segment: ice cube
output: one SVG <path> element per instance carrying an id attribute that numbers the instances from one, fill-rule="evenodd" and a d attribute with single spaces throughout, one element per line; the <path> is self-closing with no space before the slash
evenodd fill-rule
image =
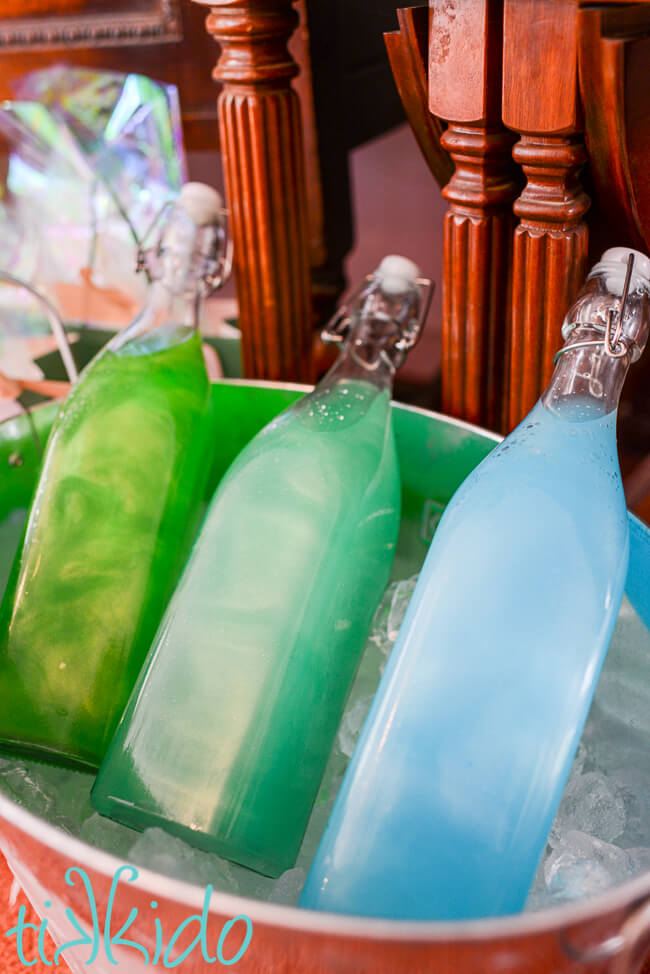
<path id="1" fill-rule="evenodd" d="M 274 884 L 268 897 L 269 902 L 288 905 L 296 905 L 306 878 L 306 871 L 300 867 L 296 867 L 285 872 Z"/>
<path id="2" fill-rule="evenodd" d="M 328 764 L 321 788 L 317 796 L 297 860 L 296 865 L 308 871 L 327 823 L 331 814 L 343 777 L 342 772 L 336 777 L 332 768 L 341 766 L 334 758 L 335 750 Z"/>
<path id="3" fill-rule="evenodd" d="M 624 800 L 615 783 L 597 772 L 588 772 L 570 777 L 549 836 L 549 842 L 554 848 L 561 844 L 566 834 L 571 831 L 583 832 L 608 843 L 620 836 L 625 828 L 626 821 Z"/>
<path id="4" fill-rule="evenodd" d="M 547 888 L 551 894 L 563 899 L 571 900 L 591 896 L 628 878 L 633 874 L 633 864 L 627 852 L 599 839 L 578 831 L 568 831 L 544 863 L 544 874 Z"/>
<path id="5" fill-rule="evenodd" d="M 626 850 L 630 860 L 633 874 L 638 874 L 650 872 L 650 847 L 634 847 Z"/>
<path id="6" fill-rule="evenodd" d="M 388 640 L 393 644 L 396 640 L 399 630 L 415 588 L 418 576 L 414 577 L 394 583 L 389 613 L 386 628 Z"/>
<path id="7" fill-rule="evenodd" d="M 376 612 L 368 642 L 377 647 L 385 662 L 392 649 L 419 576 L 415 575 L 410 578 L 394 582 L 389 585 Z M 366 647 L 366 656 L 369 651 Z"/>
<path id="8" fill-rule="evenodd" d="M 626 815 L 626 828 L 617 843 L 623 847 L 634 846 L 650 846 L 650 773 L 634 768 L 625 768 L 612 773 L 611 780 L 619 790 L 624 802 Z"/>
<path id="9" fill-rule="evenodd" d="M 541 909 L 550 905 L 551 896 L 547 888 L 544 874 L 545 856 L 543 856 L 528 895 L 526 903 L 526 910 L 532 910 Z"/>
<path id="10" fill-rule="evenodd" d="M 373 698 L 372 696 L 363 696 L 356 700 L 350 709 L 346 711 L 340 726 L 337 739 L 340 750 L 347 758 L 351 757 Z"/>
<path id="11" fill-rule="evenodd" d="M 203 886 L 210 884 L 216 889 L 229 889 L 234 892 L 234 881 L 229 864 L 218 856 L 198 850 L 176 837 L 159 828 L 151 828 L 144 831 L 133 844 L 128 854 L 130 861 L 166 875 Z"/>
<path id="12" fill-rule="evenodd" d="M 0 769 L 0 783 L 3 791 L 8 797 L 37 815 L 46 816 L 52 806 L 52 797 L 39 781 L 38 776 L 26 767 L 20 764 L 5 762 Z"/>
<path id="13" fill-rule="evenodd" d="M 585 763 L 587 760 L 587 750 L 583 742 L 580 741 L 571 769 L 570 776 L 572 778 L 576 777 L 582 773 L 584 769 Z"/>
<path id="14" fill-rule="evenodd" d="M 606 661 L 598 685 L 596 699 L 603 713 L 622 722 L 645 735 L 650 737 L 650 632 L 635 611 L 626 596 L 622 603 Z"/>
<path id="15" fill-rule="evenodd" d="M 137 840 L 139 833 L 94 812 L 77 827 L 79 836 L 84 841 L 91 845 L 95 846 L 120 858 L 125 858 L 133 845 Z"/>
<path id="16" fill-rule="evenodd" d="M 620 721 L 607 716 L 594 704 L 583 736 L 590 758 L 590 767 L 607 775 L 622 770 L 647 770 L 648 738 Z"/>

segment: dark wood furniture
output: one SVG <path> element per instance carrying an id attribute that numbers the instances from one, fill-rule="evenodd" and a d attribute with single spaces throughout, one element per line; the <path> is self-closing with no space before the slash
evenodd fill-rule
<path id="1" fill-rule="evenodd" d="M 553 8 L 547 0 L 529 0 L 525 4 L 504 0 L 502 113 L 503 123 L 520 137 L 513 148 L 513 158 L 521 167 L 526 183 L 513 208 L 519 220 L 514 236 L 508 352 L 509 366 L 504 408 L 504 427 L 510 430 L 532 407 L 552 373 L 554 351 L 562 344 L 559 330 L 562 319 L 587 271 L 588 232 L 585 217 L 590 201 L 580 185 L 580 172 L 587 158 L 582 135 L 582 115 L 578 90 L 577 34 L 579 9 L 574 0 L 553 0 Z"/>
<path id="2" fill-rule="evenodd" d="M 385 37 L 394 74 L 408 118 L 427 162 L 449 203 L 445 229 L 442 338 L 442 405 L 448 413 L 507 432 L 529 411 L 550 378 L 554 351 L 561 345 L 560 323 L 588 268 L 608 246 L 625 245 L 650 252 L 650 2 L 570 0 L 429 0 L 428 5 L 399 10 L 399 30 Z M 619 438 L 622 467 L 629 505 L 646 520 L 650 519 L 650 402 L 648 395 L 650 357 L 648 353 L 627 380 L 620 409 Z M 451 179 L 445 169 L 445 149 L 454 167 Z"/>
<path id="3" fill-rule="evenodd" d="M 348 151 L 402 119 L 398 96 L 390 78 L 380 30 L 395 7 L 384 1 L 372 4 L 372 17 L 368 0 L 329 3 L 301 0 L 294 6 L 291 0 L 194 0 L 210 12 L 206 26 L 221 48 L 213 76 L 221 83 L 219 122 L 235 250 L 235 265 L 245 372 L 255 377 L 310 379 L 314 376 L 312 332 L 330 315 L 344 284 L 342 265 L 353 239 L 347 159 Z"/>
<path id="4" fill-rule="evenodd" d="M 398 28 L 386 37 L 397 86 L 392 85 L 381 48 L 381 30 L 395 26 L 393 3 L 381 0 L 149 0 L 0 0 L 1 84 L 7 85 L 10 74 L 57 60 L 129 69 L 137 49 L 137 68 L 179 84 L 189 148 L 217 145 L 212 67 L 221 87 L 219 119 L 237 254 L 236 265 L 246 372 L 257 377 L 306 378 L 311 374 L 312 327 L 328 314 L 343 285 L 342 262 L 353 240 L 346 155 L 351 148 L 399 120 L 399 95 L 428 162 L 448 201 L 443 282 L 442 406 L 452 414 L 506 430 L 527 411 L 548 378 L 562 316 L 591 258 L 612 242 L 648 248 L 650 221 L 648 70 L 650 50 L 650 2 L 594 4 L 585 0 L 438 0 L 399 12 Z M 638 368 L 630 395 L 643 398 L 647 369 Z"/>
<path id="5" fill-rule="evenodd" d="M 308 380 L 311 374 L 311 351 L 308 224 L 303 140 L 298 96 L 291 85 L 299 70 L 286 45 L 299 19 L 290 2 L 279 1 L 262 5 L 243 0 L 223 0 L 212 4 L 206 27 L 220 45 L 220 56 L 213 75 L 222 85 L 219 101 L 220 142 L 224 150 L 226 185 L 234 250 L 244 370 L 247 375 L 278 379 L 287 377 Z"/>
<path id="6" fill-rule="evenodd" d="M 192 149 L 215 149 L 218 143 L 216 122 L 215 91 L 210 72 L 214 59 L 214 46 L 204 29 L 204 14 L 184 0 L 0 0 L 0 99 L 11 97 L 11 81 L 17 76 L 29 71 L 60 63 L 127 72 L 135 70 L 160 80 L 176 84 L 179 88 L 186 144 Z"/>
<path id="7" fill-rule="evenodd" d="M 400 34 L 386 37 L 390 52 L 399 49 L 402 57 L 391 61 L 409 120 L 450 205 L 447 220 L 443 282 L 443 406 L 452 414 L 508 431 L 529 410 L 550 377 L 553 351 L 561 344 L 560 323 L 588 265 L 605 247 L 623 243 L 648 251 L 650 242 L 650 4 L 577 0 L 429 0 L 428 6 L 400 12 Z M 626 393 L 639 409 L 627 408 L 628 417 L 650 413 L 645 395 L 650 365 L 638 367 Z M 447 183 L 440 176 L 439 151 L 448 149 L 456 170 Z M 431 119 L 426 121 L 422 92 L 428 84 Z M 418 58 L 425 44 L 429 46 L 426 66 Z M 506 225 L 515 218 L 514 233 Z M 512 161 L 505 157 L 512 144 Z"/>
<path id="8" fill-rule="evenodd" d="M 443 188 L 443 196 L 450 202 L 444 229 L 444 267 L 455 266 L 454 280 L 443 278 L 443 295 L 442 410 L 494 428 L 499 426 L 501 418 L 501 394 L 505 365 L 502 354 L 506 338 L 507 305 L 505 300 L 512 250 L 512 203 L 517 193 L 517 171 L 510 154 L 515 137 L 502 125 L 500 98 L 502 70 L 502 39 L 501 0 L 490 0 L 482 4 L 464 4 L 455 10 L 448 5 L 439 5 L 431 10 L 429 38 L 429 110 L 447 124 L 439 142 L 449 153 L 455 168 L 452 177 Z M 448 63 L 456 64 L 456 72 L 448 71 Z"/>

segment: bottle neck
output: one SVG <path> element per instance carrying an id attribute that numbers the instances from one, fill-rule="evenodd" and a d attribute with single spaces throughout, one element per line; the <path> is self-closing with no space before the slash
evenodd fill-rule
<path id="1" fill-rule="evenodd" d="M 128 328 L 109 344 L 108 349 L 115 351 L 129 345 L 127 350 L 137 354 L 180 343 L 198 330 L 202 297 L 220 285 L 228 271 L 226 234 L 223 223 L 217 218 L 208 223 L 197 222 L 191 212 L 178 206 L 173 209 L 155 247 L 139 254 L 140 265 L 147 267 L 152 280 L 145 307 Z"/>
<path id="2" fill-rule="evenodd" d="M 384 289 L 377 282 L 373 282 L 369 289 L 362 294 L 359 302 L 347 321 L 344 341 L 340 356 L 326 378 L 336 381 L 346 377 L 365 381 L 382 390 L 392 391 L 395 372 L 403 360 L 406 351 L 415 341 L 421 327 L 419 318 L 420 296 L 415 286 L 392 290 Z"/>
<path id="3" fill-rule="evenodd" d="M 379 390 L 387 390 L 392 393 L 395 369 L 388 352 L 388 347 L 391 343 L 394 332 L 394 326 L 387 327 L 386 320 L 373 317 L 360 316 L 356 323 L 351 328 L 338 359 L 323 381 L 337 382 L 343 379 L 355 379 L 368 382 Z"/>
<path id="4" fill-rule="evenodd" d="M 630 364 L 638 359 L 646 344 L 650 322 L 650 262 L 643 254 L 625 249 L 615 248 L 607 251 L 591 272 L 567 314 L 562 327 L 565 345 L 556 360 L 556 368 L 550 383 L 541 400 L 545 407 L 567 418 L 573 417 L 580 419 L 614 412 L 617 408 L 623 384 Z"/>
<path id="5" fill-rule="evenodd" d="M 544 406 L 557 414 L 569 418 L 586 418 L 590 416 L 601 416 L 616 410 L 632 356 L 630 351 L 618 359 L 606 353 L 602 328 L 583 324 L 573 330 L 563 352 L 559 357 L 551 380 L 542 397 Z M 575 348 L 569 348 L 578 342 L 594 341 L 599 344 Z M 577 405 L 584 408 L 576 410 Z"/>
<path id="6" fill-rule="evenodd" d="M 200 282 L 189 277 L 179 289 L 172 287 L 164 280 L 153 282 L 148 303 L 146 309 L 157 319 L 159 324 L 167 323 L 181 326 L 194 330 L 198 328 L 201 299 Z"/>
<path id="7" fill-rule="evenodd" d="M 187 339 L 198 330 L 201 304 L 201 282 L 191 271 L 182 278 L 164 278 L 153 282 L 150 287 L 146 304 L 141 312 L 128 327 L 109 344 L 108 349 L 114 352 L 127 346 L 133 351 L 148 351 L 181 343 Z"/>

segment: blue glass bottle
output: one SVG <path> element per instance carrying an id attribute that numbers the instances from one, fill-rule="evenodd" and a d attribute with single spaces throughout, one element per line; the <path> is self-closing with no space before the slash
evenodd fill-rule
<path id="1" fill-rule="evenodd" d="M 567 779 L 622 598 L 628 559 L 628 522 L 616 450 L 616 407 L 627 368 L 645 346 L 649 321 L 650 260 L 636 253 L 625 294 L 629 251 L 618 248 L 606 252 L 564 322 L 565 345 L 546 393 L 515 431 L 467 478 L 450 503 L 440 523 L 390 659 L 305 886 L 302 907 L 380 917 L 444 920 L 514 913 L 522 909 Z"/>

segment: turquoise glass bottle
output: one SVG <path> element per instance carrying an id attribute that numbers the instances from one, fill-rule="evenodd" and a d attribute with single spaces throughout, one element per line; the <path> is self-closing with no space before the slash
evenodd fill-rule
<path id="1" fill-rule="evenodd" d="M 565 343 L 546 393 L 514 432 L 479 465 L 458 490 L 441 519 L 416 588 L 303 891 L 300 905 L 311 909 L 401 919 L 451 920 L 515 913 L 523 907 L 565 785 L 622 598 L 628 559 L 628 521 L 616 450 L 616 407 L 627 368 L 645 346 L 649 321 L 650 259 L 616 248 L 606 252 L 564 321 Z M 634 259 L 626 293 L 630 254 Z"/>
<path id="2" fill-rule="evenodd" d="M 154 280 L 145 309 L 125 331 L 118 334 L 82 372 L 63 405 L 50 436 L 42 470 L 0 612 L 0 748 L 28 752 L 47 760 L 97 767 L 102 760 L 189 551 L 198 522 L 209 464 L 207 418 L 211 394 L 197 327 L 201 295 L 219 281 L 224 263 L 225 240 L 220 195 L 203 184 L 186 184 L 164 223 L 158 245 L 146 255 Z"/>
<path id="3" fill-rule="evenodd" d="M 97 811 L 137 828 L 158 825 L 197 845 L 271 876 L 293 866 L 371 620 L 391 571 L 400 520 L 400 480 L 391 419 L 390 398 L 394 370 L 419 330 L 420 290 L 415 265 L 403 258 L 388 258 L 357 294 L 349 316 L 340 314 L 329 335 L 344 342 L 339 360 L 314 391 L 280 415 L 249 443 L 228 471 L 212 501 L 190 559 L 94 787 L 92 798 Z"/>

